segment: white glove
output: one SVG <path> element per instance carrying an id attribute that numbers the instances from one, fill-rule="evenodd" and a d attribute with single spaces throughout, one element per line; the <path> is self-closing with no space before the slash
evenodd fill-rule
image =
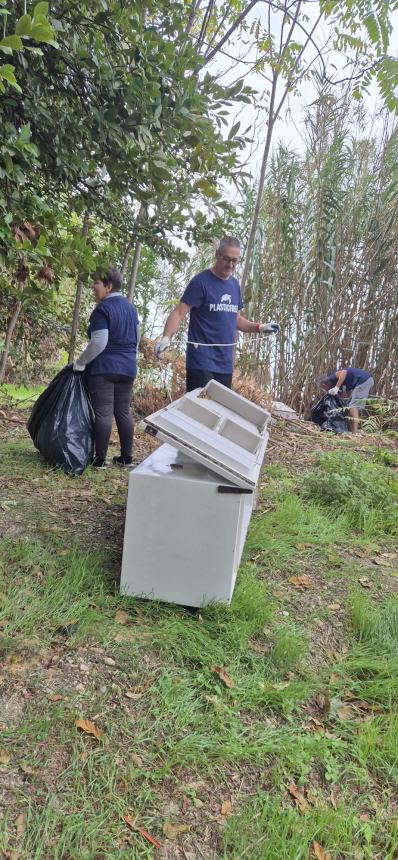
<path id="1" fill-rule="evenodd" d="M 339 394 L 339 388 L 336 386 L 328 390 L 328 394 L 335 396 Z"/>
<path id="2" fill-rule="evenodd" d="M 269 322 L 271 323 L 266 323 L 260 324 L 260 332 L 263 334 L 279 334 L 280 329 L 280 325 L 278 323 L 274 322 Z"/>
<path id="3" fill-rule="evenodd" d="M 78 372 L 83 372 L 85 369 L 85 364 L 81 363 L 80 362 L 78 357 L 73 363 L 73 371 Z"/>
<path id="4" fill-rule="evenodd" d="M 162 353 L 169 348 L 170 344 L 170 337 L 163 335 L 155 344 L 154 349 L 155 355 L 158 359 Z"/>

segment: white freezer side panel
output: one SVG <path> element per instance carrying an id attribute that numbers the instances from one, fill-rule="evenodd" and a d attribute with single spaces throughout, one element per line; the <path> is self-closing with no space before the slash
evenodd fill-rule
<path id="1" fill-rule="evenodd" d="M 137 471 L 130 473 L 121 581 L 121 593 L 198 607 L 213 601 L 230 602 L 232 595 L 253 500 L 253 494 L 219 493 L 217 489 L 222 480 L 196 464 L 192 464 L 192 481 L 184 473 L 185 469 L 167 470 L 163 451 L 174 451 L 166 444 L 148 459 L 147 470 L 144 462 Z M 179 455 L 180 462 L 190 463 Z M 178 462 L 175 450 L 174 457 Z"/>

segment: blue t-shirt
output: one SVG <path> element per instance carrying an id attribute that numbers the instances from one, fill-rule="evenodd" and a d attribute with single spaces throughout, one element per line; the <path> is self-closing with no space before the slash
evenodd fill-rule
<path id="1" fill-rule="evenodd" d="M 180 301 L 191 306 L 188 336 L 188 341 L 207 344 L 234 344 L 236 335 L 236 327 L 238 311 L 243 307 L 239 283 L 232 275 L 226 280 L 215 276 L 209 268 L 194 277 L 189 283 Z M 234 346 L 222 346 L 218 347 L 206 346 L 194 346 L 188 343 L 186 355 L 186 367 L 191 370 L 203 370 L 225 374 L 233 373 L 233 366 Z"/>
<path id="2" fill-rule="evenodd" d="M 356 387 L 371 378 L 371 374 L 365 370 L 353 367 L 346 367 L 347 374 L 342 387 L 343 391 L 352 391 Z M 337 378 L 336 374 L 332 374 L 331 378 L 333 381 L 333 387 L 337 382 Z"/>
<path id="3" fill-rule="evenodd" d="M 110 374 L 121 374 L 135 379 L 136 373 L 136 358 L 139 322 L 135 306 L 120 294 L 111 294 L 101 301 L 92 312 L 89 322 L 88 331 L 89 339 L 93 331 L 108 329 L 108 343 L 103 351 L 87 365 L 86 371 L 89 375 Z"/>

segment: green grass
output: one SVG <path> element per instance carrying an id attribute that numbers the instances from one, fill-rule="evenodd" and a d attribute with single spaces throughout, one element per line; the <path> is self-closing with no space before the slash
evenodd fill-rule
<path id="1" fill-rule="evenodd" d="M 305 475 L 301 481 L 300 494 L 306 499 L 316 502 L 328 510 L 334 520 L 344 516 L 351 529 L 357 530 L 369 536 L 384 534 L 398 536 L 398 478 L 381 464 L 367 462 L 363 456 L 349 452 L 329 452 L 319 455 L 317 466 Z"/>
<path id="2" fill-rule="evenodd" d="M 42 385 L 27 387 L 14 385 L 10 383 L 2 383 L 0 386 L 0 404 L 16 406 L 22 406 L 25 408 L 29 408 L 47 386 Z"/>
<path id="3" fill-rule="evenodd" d="M 0 541 L 0 649 L 10 702 L 17 690 L 19 712 L 2 723 L 0 778 L 12 774 L 12 791 L 6 790 L 6 816 L 0 827 L 0 854 L 18 850 L 18 860 L 148 860 L 159 854 L 140 833 L 128 831 L 122 819 L 127 813 L 178 857 L 162 830 L 165 823 L 189 824 L 191 830 L 178 836 L 175 843 L 191 854 L 219 860 L 308 860 L 315 840 L 336 860 L 393 860 L 398 850 L 396 810 L 398 718 L 398 603 L 375 586 L 369 594 L 352 584 L 364 570 L 346 557 L 347 550 L 378 546 L 394 547 L 392 529 L 376 532 L 374 518 L 368 534 L 363 516 L 354 521 L 339 497 L 344 476 L 355 483 L 360 465 L 340 453 L 334 460 L 321 458 L 301 484 L 277 464 L 268 469 L 258 511 L 254 514 L 232 606 L 210 605 L 195 616 L 178 607 L 119 596 L 112 548 L 86 549 L 76 536 L 69 546 L 71 528 L 48 534 L 37 524 L 37 535 Z M 87 475 L 73 481 L 50 471 L 26 448 L 26 441 L 3 445 L 2 473 L 25 484 L 19 515 L 31 518 L 29 507 L 37 487 L 47 492 L 48 511 L 70 492 L 90 492 L 93 517 L 101 499 L 112 507 L 121 496 L 120 476 Z M 362 499 L 387 513 L 390 467 L 362 462 Z M 324 631 L 314 623 L 324 619 L 339 620 L 338 641 L 324 650 Z M 105 733 L 100 741 L 76 732 L 76 718 L 92 719 Z M 312 578 L 312 588 L 303 593 L 291 587 L 288 577 L 305 572 Z M 294 782 L 307 800 L 306 811 L 300 812 L 287 788 Z M 363 701 L 367 708 L 340 719 L 336 708 Z M 221 802 L 230 798 L 233 814 L 220 825 Z M 345 615 L 334 616 L 327 605 L 336 600 L 336 589 Z M 228 688 L 213 667 L 222 666 L 232 682 Z M 128 625 L 114 619 L 118 608 L 128 612 Z M 24 832 L 17 836 L 16 819 L 23 812 Z M 342 481 L 329 484 L 331 466 Z M 56 702 L 48 698 L 55 692 L 62 697 Z M 375 488 L 373 503 L 369 481 Z"/>
<path id="4" fill-rule="evenodd" d="M 352 808 L 348 808 L 344 802 L 340 802 L 335 809 L 322 805 L 308 810 L 305 814 L 281 804 L 280 799 L 264 794 L 245 808 L 239 817 L 228 823 L 225 831 L 223 860 L 243 860 L 246 856 L 253 860 L 275 860 L 282 857 L 286 860 L 305 860 L 312 855 L 311 846 L 315 840 L 334 858 L 344 857 L 353 860 L 367 860 L 378 856 L 384 860 L 394 860 L 398 843 L 398 831 L 396 821 L 382 818 L 379 823 L 360 820 L 358 813 Z"/>

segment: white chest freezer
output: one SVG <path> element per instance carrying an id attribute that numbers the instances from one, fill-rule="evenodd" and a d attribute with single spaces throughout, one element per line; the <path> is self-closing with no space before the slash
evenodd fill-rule
<path id="1" fill-rule="evenodd" d="M 267 426 L 270 417 L 268 412 L 212 380 L 204 389 L 196 389 L 143 421 L 146 430 L 166 442 L 129 474 L 129 482 L 120 591 L 126 594 L 198 607 L 213 601 L 230 602 L 249 524 L 257 482 L 268 439 Z"/>

